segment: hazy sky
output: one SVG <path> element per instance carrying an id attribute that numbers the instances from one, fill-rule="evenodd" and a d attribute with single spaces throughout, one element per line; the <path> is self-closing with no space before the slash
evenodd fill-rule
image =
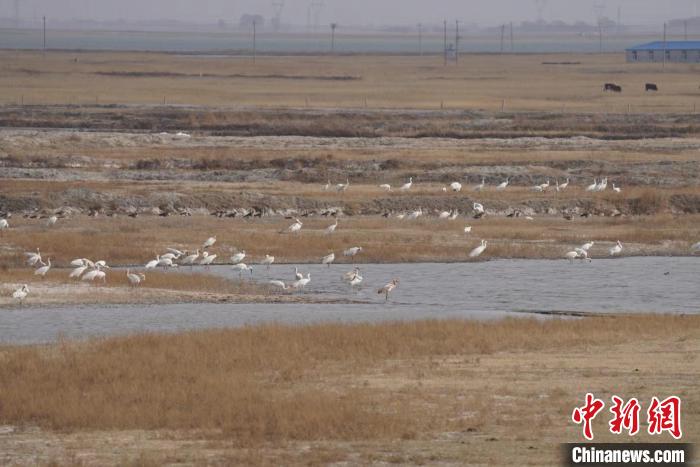
<path id="1" fill-rule="evenodd" d="M 537 19 L 535 0 L 325 0 L 325 7 L 321 15 L 321 22 L 325 24 L 333 21 L 348 24 L 409 24 L 437 22 L 447 18 L 488 25 L 504 22 Z M 269 18 L 273 13 L 272 0 L 20 0 L 21 16 L 27 19 L 43 15 L 63 19 L 114 19 L 137 20 L 167 19 L 200 22 L 213 22 L 220 18 L 235 22 L 243 13 L 257 13 Z M 622 21 L 632 24 L 645 24 L 660 23 L 664 20 L 693 15 L 698 11 L 699 0 L 548 0 L 543 16 L 545 20 L 594 20 L 594 4 L 606 5 L 605 15 L 615 19 L 618 7 L 622 8 Z M 305 24 L 310 0 L 286 0 L 282 18 L 285 23 Z M 0 0 L 0 16 L 12 16 L 14 0 Z"/>

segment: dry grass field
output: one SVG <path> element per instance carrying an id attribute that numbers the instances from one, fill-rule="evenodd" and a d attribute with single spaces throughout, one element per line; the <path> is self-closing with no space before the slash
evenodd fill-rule
<path id="1" fill-rule="evenodd" d="M 34 104 L 163 104 L 181 105 L 224 106 L 354 108 L 398 108 L 439 109 L 442 103 L 446 108 L 500 110 L 503 102 L 508 110 L 528 110 L 592 112 L 626 112 L 629 104 L 636 112 L 689 113 L 700 96 L 696 77 L 697 65 L 675 64 L 626 64 L 622 54 L 465 55 L 457 66 L 444 67 L 440 56 L 410 57 L 395 56 L 287 57 L 260 57 L 255 64 L 245 58 L 143 53 L 53 52 L 49 53 L 2 51 L 0 55 L 0 102 Z M 625 88 L 621 96 L 601 92 L 604 82 L 616 82 Z M 659 83 L 659 94 L 644 93 L 645 82 Z M 542 63 L 574 62 L 579 65 L 546 65 Z"/>
<path id="2" fill-rule="evenodd" d="M 4 464 L 75 465 L 120 464 L 124 465 L 197 464 L 332 464 L 559 465 L 559 443 L 581 440 L 581 428 L 570 422 L 570 413 L 588 391 L 609 402 L 611 394 L 639 398 L 645 405 L 652 396 L 678 395 L 683 401 L 683 429 L 690 440 L 700 429 L 697 389 L 700 322 L 697 317 L 631 316 L 577 320 L 509 320 L 490 323 L 443 321 L 365 325 L 266 326 L 234 330 L 204 331 L 165 336 L 149 335 L 103 339 L 80 343 L 64 342 L 49 346 L 0 348 L 0 426 L 0 461 Z M 607 413 L 594 420 L 596 441 L 618 440 L 607 432 Z M 635 440 L 652 440 L 648 435 L 639 435 Z"/>

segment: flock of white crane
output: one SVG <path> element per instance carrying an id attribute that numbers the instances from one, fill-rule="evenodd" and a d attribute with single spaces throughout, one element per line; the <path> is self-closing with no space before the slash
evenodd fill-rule
<path id="1" fill-rule="evenodd" d="M 144 270 L 199 265 L 208 269 L 218 257 L 207 250 L 216 244 L 216 237 L 209 237 L 194 253 L 167 247 L 167 253 L 155 257 L 144 265 Z M 93 261 L 86 258 L 78 258 L 69 263 L 73 268 L 68 277 L 73 279 L 91 282 L 98 281 L 106 282 L 106 269 L 110 269 L 105 260 Z M 283 290 L 303 290 L 311 280 L 311 273 L 303 274 L 295 268 L 294 280 L 287 283 L 281 280 L 270 280 L 269 285 Z M 35 252 L 25 252 L 28 266 L 36 267 L 34 274 L 44 278 L 51 269 L 51 257 L 44 262 L 38 248 Z M 595 242 L 591 241 L 565 253 L 564 258 L 573 263 L 575 259 L 591 262 L 589 253 Z M 253 268 L 245 263 L 246 251 L 240 251 L 230 257 L 233 270 L 239 273 L 240 279 L 245 271 L 253 275 Z M 353 287 L 361 284 L 363 280 L 358 267 L 342 276 Z M 146 279 L 145 274 L 127 269 L 126 276 L 130 285 L 136 287 Z M 601 192 L 607 189 L 608 181 L 607 177 L 595 181 L 584 189 L 589 192 Z M 388 300 L 391 292 L 397 287 L 399 280 L 394 279 L 376 291 Z M 27 284 L 24 284 L 11 295 L 22 305 L 29 293 Z M 300 234 L 304 223 L 296 217 L 293 223 L 280 233 Z M 469 252 L 469 257 L 474 258 L 479 256 L 487 249 L 488 241 L 482 239 L 479 245 Z M 423 215 L 422 207 L 409 213 L 399 213 L 396 217 L 400 219 L 417 219 Z M 440 211 L 438 219 L 455 220 L 459 217 L 459 210 Z M 473 218 L 481 218 L 487 211 L 481 203 L 473 202 Z M 354 246 L 343 251 L 343 256 L 353 258 L 363 251 L 361 246 Z M 335 253 L 331 252 L 320 259 L 320 263 L 329 267 L 336 259 Z M 620 255 L 624 248 L 619 240 L 608 252 L 610 256 Z M 545 192 L 550 189 L 550 182 L 548 178 L 545 183 L 533 186 L 532 191 Z M 267 254 L 258 263 L 269 268 L 275 261 L 275 257 Z M 441 190 L 458 192 L 462 190 L 462 183 L 454 182 Z M 350 186 L 349 178 L 346 182 L 335 185 L 335 191 L 342 193 L 346 192 Z M 560 184 L 556 179 L 554 188 L 557 192 L 566 190 L 570 183 L 568 177 L 565 182 Z M 338 220 L 324 229 L 325 234 L 332 235 L 338 227 Z M 412 177 L 398 189 L 409 192 L 414 184 Z M 494 187 L 498 191 L 506 190 L 510 183 L 510 178 Z M 480 183 L 472 189 L 479 193 L 487 188 L 483 177 Z M 0 219 L 0 231 L 10 228 L 8 219 Z M 58 220 L 56 216 L 50 216 L 47 222 L 48 227 L 54 225 Z M 700 241 L 692 246 L 692 252 L 700 252 Z M 393 188 L 388 184 L 383 184 L 379 187 L 389 192 Z M 464 226 L 465 235 L 471 233 L 472 226 Z M 612 183 L 613 192 L 620 193 L 621 189 Z M 333 186 L 329 180 L 323 189 L 330 190 Z M 525 219 L 532 220 L 531 216 Z"/>

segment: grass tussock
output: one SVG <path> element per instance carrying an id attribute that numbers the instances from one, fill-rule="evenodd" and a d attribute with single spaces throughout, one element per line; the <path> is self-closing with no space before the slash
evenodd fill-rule
<path id="1" fill-rule="evenodd" d="M 351 382 L 330 389 L 323 383 L 328 377 L 353 379 L 377 365 L 411 359 L 451 357 L 472 358 L 497 352 L 568 349 L 648 337 L 682 339 L 697 338 L 700 322 L 697 317 L 640 316 L 566 321 L 506 320 L 493 323 L 454 321 L 343 325 L 327 324 L 302 327 L 271 325 L 231 330 L 200 331 L 174 335 L 143 335 L 95 340 L 84 343 L 62 343 L 45 347 L 16 347 L 0 349 L 0 424 L 33 424 L 56 430 L 193 429 L 216 430 L 244 445 L 284 439 L 301 440 L 413 438 L 418 433 L 458 428 L 450 417 L 438 418 L 429 409 L 412 403 L 399 392 L 380 402 L 373 390 Z"/>

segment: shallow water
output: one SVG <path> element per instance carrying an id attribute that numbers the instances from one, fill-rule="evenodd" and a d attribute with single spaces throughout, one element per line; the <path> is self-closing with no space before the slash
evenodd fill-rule
<path id="1" fill-rule="evenodd" d="M 0 343 L 26 343 L 49 342 L 63 336 L 70 338 L 139 332 L 172 332 L 189 329 L 230 327 L 271 321 L 299 324 L 323 321 L 348 322 L 366 322 L 454 317 L 484 319 L 544 312 L 622 313 L 637 312 L 700 313 L 700 258 L 639 257 L 570 264 L 566 261 L 536 260 L 501 260 L 478 263 L 442 263 L 362 265 L 363 286 L 353 290 L 341 280 L 341 275 L 352 268 L 348 263 L 327 268 L 319 265 L 301 266 L 300 271 L 311 273 L 311 282 L 305 292 L 326 299 L 341 299 L 364 302 L 357 304 L 179 304 L 175 305 L 27 308 L 0 311 Z M 253 280 L 293 280 L 293 266 L 283 265 L 267 269 L 254 266 Z M 388 304 L 375 290 L 394 277 L 400 278 L 400 284 Z M 239 274 L 226 266 L 211 268 L 212 273 L 238 279 Z M 244 280 L 251 280 L 249 275 L 243 275 Z"/>

